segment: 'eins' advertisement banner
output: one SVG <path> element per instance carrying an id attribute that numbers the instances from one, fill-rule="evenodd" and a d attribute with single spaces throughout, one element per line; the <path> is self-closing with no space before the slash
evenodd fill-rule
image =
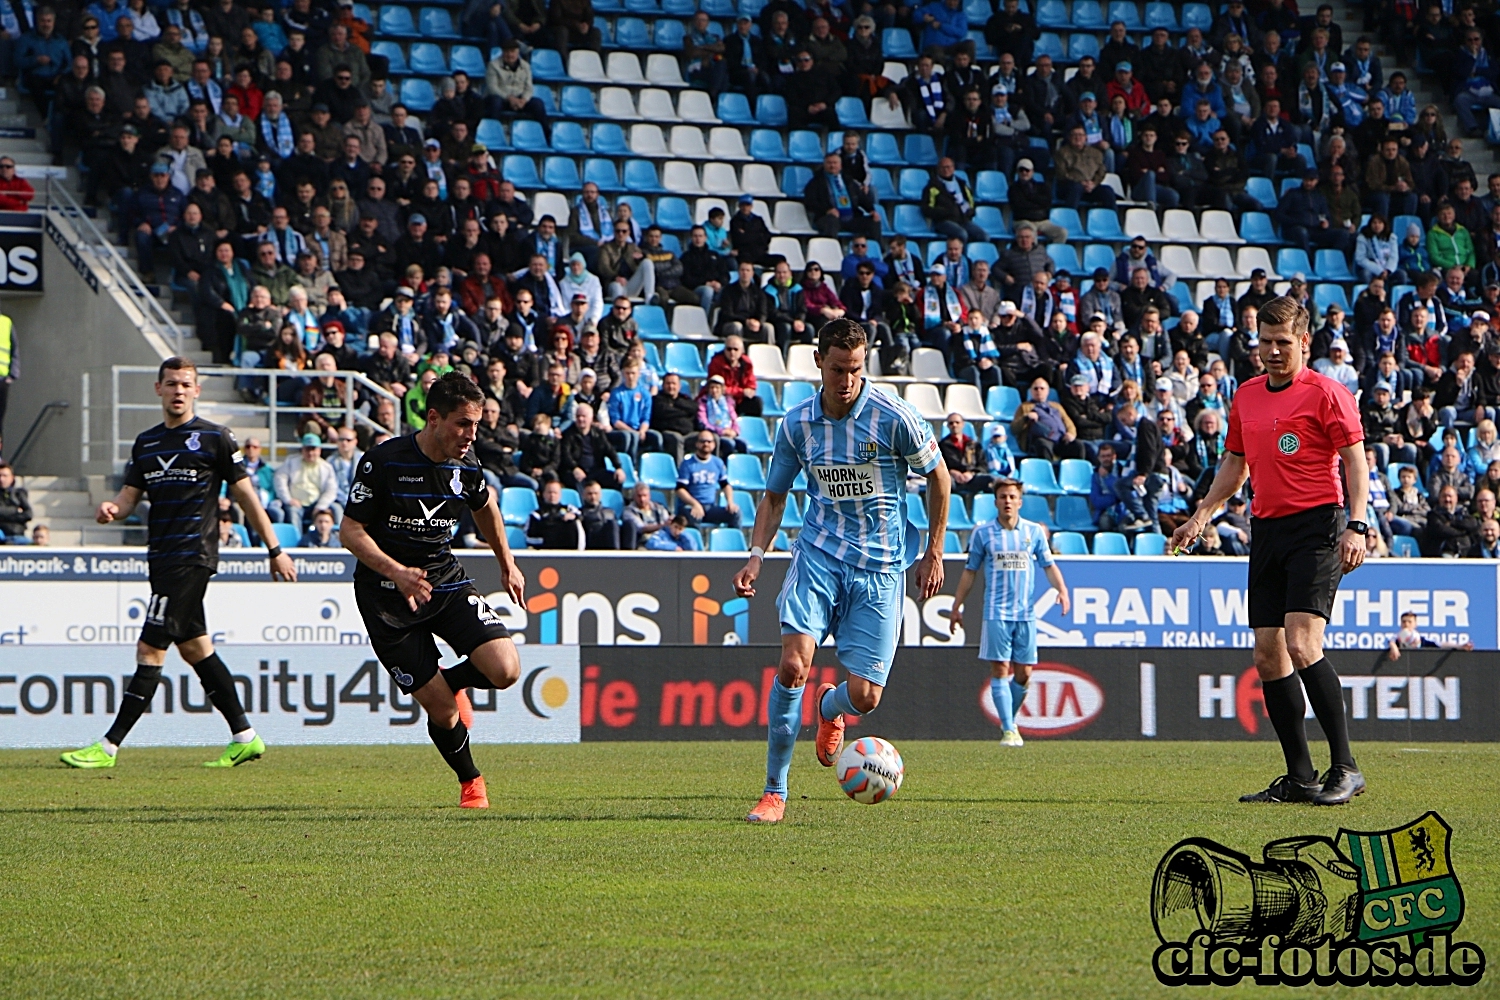
<path id="1" fill-rule="evenodd" d="M 1120 650 L 1047 650 L 1033 672 L 1029 695 L 1017 721 L 1027 739 L 1275 740 L 1248 651 Z M 767 702 L 780 647 L 754 646 L 710 650 L 679 646 L 657 648 L 583 647 L 580 718 L 583 740 L 764 739 Z M 1352 738 L 1359 740 L 1428 741 L 1489 741 L 1500 739 L 1500 655 L 1410 650 L 1397 662 L 1380 655 L 1333 652 L 1329 657 L 1342 676 Z M 916 649 L 899 652 L 880 707 L 849 729 L 896 739 L 989 739 L 999 737 L 998 722 L 989 694 L 989 667 L 967 650 Z M 809 686 L 842 678 L 832 647 L 818 649 Z M 803 725 L 814 725 L 812 697 L 803 703 Z M 1321 738 L 1315 719 L 1308 713 L 1309 736 Z"/>

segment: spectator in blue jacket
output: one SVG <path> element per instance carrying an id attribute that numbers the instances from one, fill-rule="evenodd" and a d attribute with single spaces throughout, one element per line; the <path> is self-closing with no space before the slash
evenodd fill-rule
<path id="1" fill-rule="evenodd" d="M 1293 189 L 1282 195 L 1276 211 L 1284 239 L 1302 248 L 1311 260 L 1313 247 L 1337 249 L 1347 256 L 1352 247 L 1353 237 L 1344 227 L 1331 225 L 1329 205 L 1325 197 L 1318 191 L 1319 172 L 1310 168 L 1304 175 L 1302 187 Z"/>
<path id="2" fill-rule="evenodd" d="M 1454 54 L 1451 79 L 1456 82 L 1453 103 L 1464 136 L 1476 137 L 1483 134 L 1474 112 L 1475 108 L 1500 108 L 1500 95 L 1495 94 L 1495 84 L 1500 68 L 1484 46 L 1479 30 L 1471 28 L 1465 33 L 1463 46 Z"/>
<path id="3" fill-rule="evenodd" d="M 40 114 L 47 116 L 50 111 L 51 101 L 57 80 L 68 68 L 71 62 L 71 51 L 68 42 L 55 32 L 56 19 L 52 8 L 44 6 L 36 9 L 35 28 L 21 37 L 16 49 L 16 63 L 20 78 L 20 90 L 31 94 Z"/>
<path id="4" fill-rule="evenodd" d="M 1208 101 L 1214 117 L 1222 119 L 1227 114 L 1222 89 L 1215 77 L 1213 69 L 1208 62 L 1199 62 L 1192 78 L 1184 89 L 1181 107 L 1185 116 L 1191 117 L 1200 100 Z"/>
<path id="5" fill-rule="evenodd" d="M 935 46 L 947 49 L 968 39 L 968 19 L 961 0 L 932 0 L 918 9 L 914 18 L 914 22 L 923 26 L 920 46 L 923 51 Z"/>
<path id="6" fill-rule="evenodd" d="M 170 167 L 164 162 L 158 161 L 152 165 L 150 172 L 150 184 L 135 194 L 132 218 L 135 225 L 135 241 L 141 273 L 150 276 L 154 269 L 154 249 L 158 246 L 165 247 L 167 238 L 175 228 L 185 201 L 184 197 L 170 182 Z"/>
<path id="7" fill-rule="evenodd" d="M 847 282 L 855 279 L 860 265 L 868 262 L 874 270 L 874 285 L 883 289 L 885 277 L 889 274 L 889 265 L 879 256 L 878 251 L 874 254 L 870 254 L 867 237 L 855 236 L 851 241 L 849 250 L 842 262 L 840 272 L 841 282 Z"/>
<path id="8" fill-rule="evenodd" d="M 1119 477 L 1116 465 L 1116 450 L 1114 445 L 1107 441 L 1100 444 L 1097 454 L 1097 465 L 1092 475 L 1089 502 L 1094 522 L 1102 530 L 1112 530 L 1121 520 L 1116 489 Z"/>
<path id="9" fill-rule="evenodd" d="M 633 460 L 638 457 L 644 438 L 649 431 L 653 400 L 651 395 L 640 383 L 642 369 L 640 363 L 629 363 L 621 371 L 622 384 L 612 387 L 607 405 L 608 437 L 619 451 L 629 454 Z"/>

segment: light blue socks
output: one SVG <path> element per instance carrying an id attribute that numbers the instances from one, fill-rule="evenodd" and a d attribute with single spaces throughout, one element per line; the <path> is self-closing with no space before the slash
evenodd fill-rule
<path id="1" fill-rule="evenodd" d="M 826 692 L 819 706 L 822 718 L 826 720 L 832 720 L 835 716 L 840 714 L 858 716 L 862 715 L 852 704 L 849 698 L 847 680 Z"/>
<path id="2" fill-rule="evenodd" d="M 805 686 L 790 688 L 784 686 L 778 677 L 774 681 L 768 700 L 767 782 L 764 790 L 786 796 L 788 771 L 801 723 L 801 708 Z"/>
<path id="3" fill-rule="evenodd" d="M 992 701 L 999 716 L 1002 731 L 1008 732 L 1015 729 L 1013 699 L 1009 679 L 992 677 L 990 683 Z"/>

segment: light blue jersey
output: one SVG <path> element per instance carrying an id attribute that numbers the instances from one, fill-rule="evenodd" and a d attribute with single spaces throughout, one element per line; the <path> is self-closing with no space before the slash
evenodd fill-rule
<path id="1" fill-rule="evenodd" d="M 848 416 L 838 421 L 823 414 L 820 392 L 791 408 L 783 419 L 776 438 L 766 489 L 776 493 L 789 493 L 800 470 L 808 473 L 807 508 L 797 544 L 811 546 L 860 570 L 888 572 L 907 569 L 917 558 L 919 535 L 906 516 L 906 479 L 909 468 L 925 475 L 933 472 L 942 460 L 930 425 L 908 403 L 875 390 L 867 378 Z"/>
<path id="2" fill-rule="evenodd" d="M 1035 621 L 1032 595 L 1034 587 L 1034 566 L 1051 567 L 1054 563 L 1042 525 L 1025 519 L 1019 519 L 1014 529 L 1004 529 L 997 520 L 975 529 L 971 534 L 966 568 L 974 572 L 985 571 L 985 621 Z"/>

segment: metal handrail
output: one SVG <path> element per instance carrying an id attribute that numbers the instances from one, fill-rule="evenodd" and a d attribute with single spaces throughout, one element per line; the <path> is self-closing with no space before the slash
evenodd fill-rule
<path id="1" fill-rule="evenodd" d="M 198 370 L 199 379 L 248 377 L 267 381 L 267 403 L 209 401 L 201 403 L 199 409 L 210 409 L 217 413 L 265 417 L 268 433 L 265 449 L 271 460 L 279 458 L 277 416 L 284 414 L 338 413 L 342 415 L 342 425 L 392 433 L 400 433 L 401 399 L 384 387 L 361 372 L 347 370 L 325 371 L 306 370 L 294 373 L 277 369 L 251 368 L 203 367 Z M 120 376 L 125 375 L 157 375 L 157 367 L 137 365 L 116 365 L 111 367 L 111 462 L 119 469 L 127 461 L 134 439 L 123 436 L 120 417 L 123 412 L 160 411 L 160 402 L 126 402 L 121 399 Z M 329 374 L 345 382 L 345 404 L 341 407 L 305 407 L 298 405 L 282 405 L 277 402 L 277 380 L 293 379 L 307 381 Z M 394 431 L 379 424 L 354 406 L 356 386 L 370 394 L 390 400 L 395 408 L 398 426 Z"/>
<path id="2" fill-rule="evenodd" d="M 49 175 L 43 189 L 43 209 L 67 219 L 80 239 L 81 250 L 86 250 L 93 261 L 110 275 L 116 286 L 134 301 L 142 316 L 144 324 L 154 328 L 153 332 L 172 345 L 176 354 L 182 355 L 184 339 L 183 331 L 111 240 L 101 231 L 68 190 L 65 182 Z"/>
<path id="3" fill-rule="evenodd" d="M 12 465 L 19 466 L 34 442 L 41 428 L 45 422 L 54 412 L 58 412 L 68 409 L 70 404 L 68 400 L 56 400 L 46 404 L 40 409 L 30 427 L 22 438 L 19 446 L 11 457 L 10 461 Z"/>

